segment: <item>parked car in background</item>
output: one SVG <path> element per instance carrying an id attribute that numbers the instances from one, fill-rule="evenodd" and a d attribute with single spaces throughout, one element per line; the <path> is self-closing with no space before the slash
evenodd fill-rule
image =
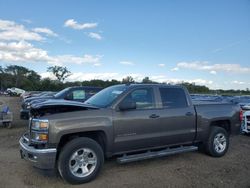
<path id="1" fill-rule="evenodd" d="M 247 103 L 249 104 L 244 104 L 246 105 L 242 106 L 242 110 L 247 111 L 249 111 L 250 109 L 250 103 Z"/>
<path id="2" fill-rule="evenodd" d="M 32 91 L 28 92 L 25 92 L 25 93 L 21 95 L 21 97 L 23 100 L 33 97 L 39 97 L 52 96 L 56 94 L 58 92 L 46 91 Z"/>
<path id="3" fill-rule="evenodd" d="M 242 107 L 250 103 L 250 97 L 248 96 L 237 96 L 235 97 L 230 101 L 236 104 L 240 105 L 240 107 Z"/>
<path id="4" fill-rule="evenodd" d="M 10 95 L 18 96 L 22 95 L 25 91 L 25 90 L 19 88 L 13 87 L 11 88 L 7 88 L 6 92 Z"/>
<path id="5" fill-rule="evenodd" d="M 134 84 L 130 85 L 116 85 L 104 89 L 83 103 L 71 101 L 57 100 L 52 100 L 41 103 L 31 105 L 31 116 L 28 130 L 19 140 L 21 157 L 25 159 L 38 168 L 47 169 L 53 169 L 56 167 L 63 178 L 70 183 L 77 184 L 88 182 L 92 180 L 97 176 L 101 169 L 105 159 L 116 155 L 118 163 L 125 163 L 191 151 L 195 151 L 200 147 L 204 147 L 207 153 L 214 157 L 222 157 L 227 152 L 229 145 L 229 135 L 238 134 L 240 129 L 242 114 L 239 106 L 233 103 L 203 102 L 193 103 L 186 89 L 180 86 L 173 86 L 162 84 Z M 76 94 L 77 98 L 83 94 Z M 70 99 L 74 98 L 70 93 Z"/>
<path id="6" fill-rule="evenodd" d="M 248 134 L 250 133 L 250 111 L 247 111 L 243 113 L 243 118 L 242 125 L 241 129 L 242 127 L 242 132 Z"/>
<path id="7" fill-rule="evenodd" d="M 22 108 L 20 112 L 20 118 L 23 119 L 29 119 L 29 115 L 30 107 L 32 104 L 35 104 L 43 102 L 50 99 L 56 100 L 60 99 L 74 101 L 83 102 L 101 90 L 103 88 L 98 87 L 84 86 L 77 86 L 75 87 L 70 87 L 66 88 L 55 94 L 47 93 L 43 93 L 37 96 L 32 97 L 25 99 L 24 100 L 21 106 L 22 106 Z"/>
<path id="8" fill-rule="evenodd" d="M 22 100 L 23 100 L 29 97 L 42 93 L 41 91 L 26 91 L 21 95 L 20 96 Z"/>

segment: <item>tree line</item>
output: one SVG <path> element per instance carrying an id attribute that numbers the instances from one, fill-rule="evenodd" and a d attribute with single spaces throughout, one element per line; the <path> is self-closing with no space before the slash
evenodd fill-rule
<path id="1" fill-rule="evenodd" d="M 25 67 L 16 65 L 10 65 L 5 67 L 0 66 L 0 90 L 3 91 L 11 87 L 15 87 L 23 89 L 29 91 L 58 91 L 63 89 L 67 87 L 76 86 L 95 86 L 104 88 L 109 86 L 118 84 L 137 83 L 132 76 L 128 76 L 124 78 L 120 81 L 112 79 L 113 80 L 105 80 L 95 79 L 88 81 L 64 82 L 65 79 L 71 75 L 71 73 L 66 67 L 58 66 L 54 66 L 48 67 L 47 71 L 53 74 L 56 79 L 45 78 L 41 78 L 41 76 L 36 72 Z M 190 93 L 216 94 L 237 95 L 250 95 L 250 91 L 247 87 L 246 90 L 221 90 L 223 89 L 217 90 L 211 90 L 205 86 L 197 85 L 194 83 L 189 83 L 183 82 L 179 84 L 184 86 L 188 89 Z M 144 77 L 140 83 L 158 83 L 153 81 L 148 77 Z"/>

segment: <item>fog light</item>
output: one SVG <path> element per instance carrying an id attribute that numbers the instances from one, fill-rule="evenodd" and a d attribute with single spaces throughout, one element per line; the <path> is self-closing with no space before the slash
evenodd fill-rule
<path id="1" fill-rule="evenodd" d="M 34 141 L 43 142 L 47 142 L 48 140 L 48 134 L 46 133 L 32 133 L 33 136 L 32 137 Z"/>
<path id="2" fill-rule="evenodd" d="M 43 141 L 47 141 L 48 139 L 48 135 L 46 134 L 38 134 L 39 138 L 38 140 Z"/>

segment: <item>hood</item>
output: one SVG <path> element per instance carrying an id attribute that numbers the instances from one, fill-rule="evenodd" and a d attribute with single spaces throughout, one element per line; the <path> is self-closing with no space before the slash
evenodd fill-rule
<path id="1" fill-rule="evenodd" d="M 45 96 L 35 97 L 31 97 L 24 99 L 24 103 L 26 103 L 30 102 L 34 100 L 47 99 L 52 99 L 55 97 L 52 95 L 50 96 Z"/>
<path id="2" fill-rule="evenodd" d="M 32 104 L 30 110 L 31 116 L 42 116 L 52 114 L 69 112 L 76 111 L 88 110 L 93 109 L 98 109 L 98 107 L 96 107 L 79 102 L 74 101 L 62 100 L 56 100 L 50 99 L 52 100 L 47 100 L 43 102 L 37 103 Z"/>

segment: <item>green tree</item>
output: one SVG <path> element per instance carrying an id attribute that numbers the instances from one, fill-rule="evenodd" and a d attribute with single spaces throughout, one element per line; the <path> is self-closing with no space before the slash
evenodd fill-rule
<path id="1" fill-rule="evenodd" d="M 35 71 L 27 69 L 28 68 L 16 65 L 9 65 L 11 66 L 7 66 L 4 70 L 5 75 L 4 76 L 7 82 L 11 81 L 10 82 L 10 87 L 14 87 L 13 86 L 27 90 L 33 90 L 37 88 L 38 88 L 39 82 L 41 78 Z"/>
<path id="2" fill-rule="evenodd" d="M 48 67 L 47 72 L 49 72 L 54 73 L 52 74 L 56 77 L 59 82 L 63 82 L 65 79 L 71 75 L 71 73 L 66 67 L 58 66 L 50 66 L 52 67 Z"/>
<path id="3" fill-rule="evenodd" d="M 132 76 L 128 76 L 124 78 L 123 77 L 122 82 L 123 84 L 134 83 L 135 83 L 135 82 Z"/>
<path id="4" fill-rule="evenodd" d="M 148 78 L 150 77 L 145 77 L 144 79 L 143 77 L 142 83 L 153 83 L 153 81 Z"/>
<path id="5" fill-rule="evenodd" d="M 23 78 L 26 74 L 27 72 L 28 74 L 28 69 L 24 67 L 16 65 L 10 65 L 11 66 L 8 66 L 5 68 L 5 72 L 9 74 L 12 78 L 14 82 L 14 86 L 16 87 L 20 87 L 20 83 L 22 82 Z"/>

